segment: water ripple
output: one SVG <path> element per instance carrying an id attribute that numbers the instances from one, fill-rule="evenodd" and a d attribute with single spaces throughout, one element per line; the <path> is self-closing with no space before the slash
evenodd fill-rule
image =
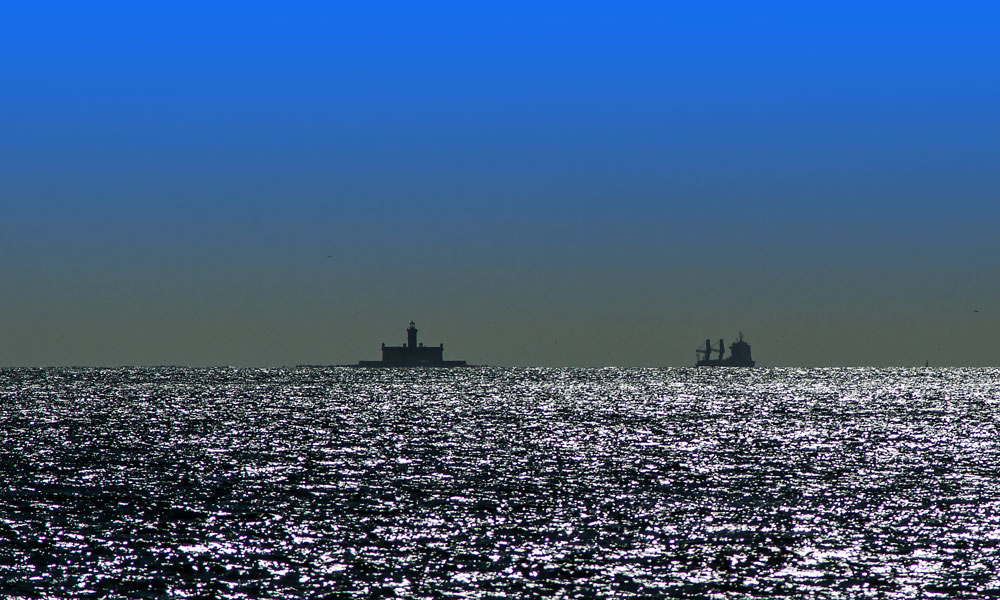
<path id="1" fill-rule="evenodd" d="M 272 369 L 160 369 L 21 369 L 0 371 L 0 594 L 29 597 L 305 597 L 376 596 L 488 598 L 516 596 L 750 598 L 783 595 L 820 598 L 946 596 L 956 598 L 1000 597 L 1000 371 L 985 369 L 464 369 L 460 370 Z"/>

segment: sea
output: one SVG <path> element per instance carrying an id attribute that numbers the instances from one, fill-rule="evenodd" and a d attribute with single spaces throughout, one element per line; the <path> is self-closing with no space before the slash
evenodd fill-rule
<path id="1" fill-rule="evenodd" d="M 98 368 L 0 369 L 0 596 L 11 598 L 776 598 L 1000 598 L 1000 370 L 948 368 L 380 369 L 303 367 L 282 369 Z"/>

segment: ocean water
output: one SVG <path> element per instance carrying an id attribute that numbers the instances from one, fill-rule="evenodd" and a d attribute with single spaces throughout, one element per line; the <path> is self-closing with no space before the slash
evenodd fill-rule
<path id="1" fill-rule="evenodd" d="M 602 598 L 980 598 L 1000 595 L 1000 369 L 349 369 L 157 369 L 9 369 L 0 371 L 0 596 L 32 598 L 121 597 L 312 598 L 321 597 L 504 598 L 525 597 Z"/>

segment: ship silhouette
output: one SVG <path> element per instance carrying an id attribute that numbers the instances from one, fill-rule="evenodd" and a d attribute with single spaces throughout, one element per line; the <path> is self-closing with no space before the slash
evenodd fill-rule
<path id="1" fill-rule="evenodd" d="M 742 332 L 740 332 L 738 341 L 730 345 L 730 357 L 724 357 L 725 347 L 724 340 L 720 338 L 718 348 L 713 348 L 710 340 L 706 340 L 704 348 L 700 348 L 696 350 L 697 361 L 695 366 L 724 366 L 751 367 L 756 364 L 751 355 L 751 345 L 744 341 Z M 711 358 L 713 351 L 718 353 L 718 359 Z"/>

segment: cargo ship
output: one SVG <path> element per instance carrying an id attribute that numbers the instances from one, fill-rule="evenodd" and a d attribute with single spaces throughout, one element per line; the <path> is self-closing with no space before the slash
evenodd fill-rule
<path id="1" fill-rule="evenodd" d="M 724 340 L 720 338 L 718 348 L 713 348 L 710 340 L 706 340 L 704 348 L 700 348 L 696 350 L 697 361 L 695 366 L 719 366 L 752 367 L 756 364 L 751 355 L 751 345 L 744 341 L 742 332 L 739 332 L 739 340 L 730 345 L 730 357 L 724 357 L 725 347 Z M 718 358 L 713 359 L 712 354 L 718 352 Z"/>

